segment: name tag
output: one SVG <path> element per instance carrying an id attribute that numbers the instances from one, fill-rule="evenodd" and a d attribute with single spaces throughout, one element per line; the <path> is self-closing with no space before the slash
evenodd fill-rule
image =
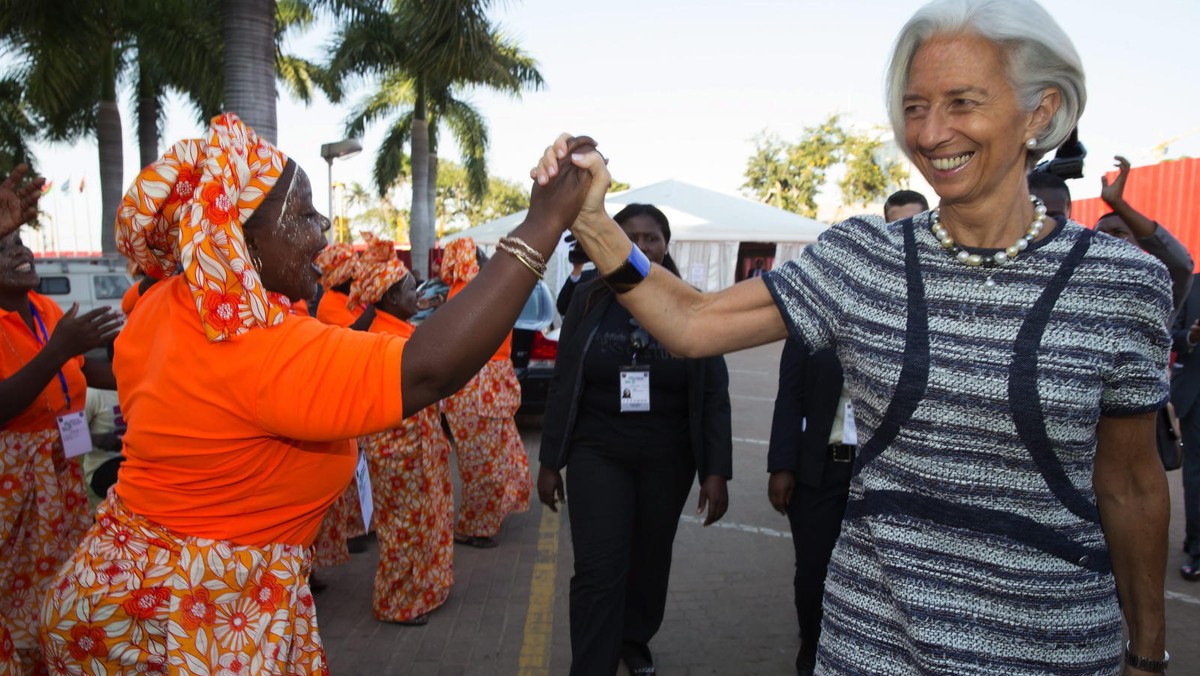
<path id="1" fill-rule="evenodd" d="M 92 443 L 86 417 L 83 410 L 58 416 L 57 423 L 64 450 L 64 455 L 69 458 L 79 456 L 92 450 Z"/>
<path id="2" fill-rule="evenodd" d="M 650 412 L 650 374 L 648 366 L 622 366 L 620 372 L 620 412 Z"/>
<path id="3" fill-rule="evenodd" d="M 849 445 L 858 446 L 856 421 L 855 421 L 852 402 L 849 401 L 845 404 L 842 431 L 842 444 Z"/>
<path id="4" fill-rule="evenodd" d="M 355 479 L 357 483 L 358 497 L 365 530 L 370 530 L 370 525 L 373 514 L 373 495 L 368 464 L 365 453 L 360 451 L 355 473 Z"/>

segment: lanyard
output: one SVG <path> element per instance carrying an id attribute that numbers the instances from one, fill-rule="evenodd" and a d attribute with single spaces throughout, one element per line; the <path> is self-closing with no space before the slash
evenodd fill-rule
<path id="1" fill-rule="evenodd" d="M 33 317 L 41 333 L 40 337 L 35 330 L 35 338 L 43 348 L 48 344 L 49 336 L 47 329 L 35 305 L 30 301 L 30 309 Z M 71 410 L 71 399 L 66 379 L 61 369 L 56 373 L 65 399 L 65 410 Z"/>

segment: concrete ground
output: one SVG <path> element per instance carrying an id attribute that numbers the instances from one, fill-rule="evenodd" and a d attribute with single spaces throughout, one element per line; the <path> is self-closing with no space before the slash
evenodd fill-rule
<path id="1" fill-rule="evenodd" d="M 455 585 L 447 603 L 431 615 L 428 626 L 413 628 L 375 621 L 371 611 L 372 582 L 378 553 L 374 543 L 345 566 L 325 571 L 328 588 L 317 597 L 319 623 L 333 674 L 445 676 L 507 674 L 566 674 L 570 663 L 567 591 L 573 565 L 566 515 L 543 510 L 535 496 L 529 512 L 508 518 L 494 550 L 479 550 L 460 545 L 455 550 Z M 711 674 L 746 675 L 792 674 L 798 639 L 791 589 L 793 552 L 786 518 L 771 510 L 766 499 L 766 455 L 780 348 L 778 344 L 729 355 L 735 448 L 735 479 L 729 484 L 730 508 L 723 521 L 704 529 L 694 514 L 695 490 L 678 531 L 666 617 L 662 629 L 651 644 L 660 673 L 666 676 Z M 1166 580 L 1167 644 L 1172 656 L 1170 674 L 1200 674 L 1200 583 L 1185 582 L 1178 574 L 1183 518 L 1179 471 L 1168 474 L 1172 497 L 1171 545 Z M 537 419 L 520 421 L 534 471 L 541 425 Z"/>

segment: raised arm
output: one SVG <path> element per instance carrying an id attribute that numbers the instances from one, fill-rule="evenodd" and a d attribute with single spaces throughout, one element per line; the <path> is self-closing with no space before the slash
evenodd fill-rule
<path id="1" fill-rule="evenodd" d="M 40 176 L 22 185 L 23 180 L 29 171 L 29 166 L 20 163 L 0 184 L 0 238 L 16 230 L 22 225 L 33 220 L 37 213 L 37 202 L 41 195 L 41 189 L 45 181 Z"/>
<path id="2" fill-rule="evenodd" d="M 512 254 L 499 252 L 482 267 L 475 280 L 421 324 L 406 345 L 402 367 L 402 391 L 404 414 L 410 415 L 456 392 L 489 360 L 512 328 L 538 278 Z M 567 165 L 553 183 L 534 186 L 527 218 L 510 234 L 533 248 L 545 259 L 549 258 L 564 231 L 578 212 L 592 178 L 588 172 Z M 592 146 L 591 138 L 574 139 L 572 149 Z"/>
<path id="3" fill-rule="evenodd" d="M 719 292 L 701 292 L 655 264 L 646 279 L 629 291 L 616 297 L 671 353 L 691 358 L 712 356 L 780 340 L 788 335 L 783 319 L 763 280 L 756 277 Z M 563 179 L 555 176 L 561 168 L 571 164 L 590 173 L 592 180 L 586 199 L 571 229 L 603 276 L 624 265 L 635 246 L 604 210 L 604 197 L 611 180 L 603 157 L 591 147 L 569 153 L 570 162 L 566 162 L 568 144 L 574 141 L 564 134 L 547 150 L 538 166 L 530 174 L 542 185 L 552 185 Z"/>

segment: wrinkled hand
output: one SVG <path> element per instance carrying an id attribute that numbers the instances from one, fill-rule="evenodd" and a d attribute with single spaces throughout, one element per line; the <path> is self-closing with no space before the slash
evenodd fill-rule
<path id="1" fill-rule="evenodd" d="M 1106 176 L 1101 176 L 1102 187 L 1101 198 L 1109 206 L 1114 208 L 1124 203 L 1124 199 L 1123 195 L 1126 183 L 1131 166 L 1128 160 L 1121 156 L 1115 156 L 1115 165 L 1118 169 L 1118 175 L 1110 184 Z"/>
<path id="2" fill-rule="evenodd" d="M 557 504 L 565 501 L 564 485 L 560 472 L 546 465 L 540 465 L 537 486 L 539 500 L 553 512 L 558 512 Z"/>
<path id="3" fill-rule="evenodd" d="M 121 315 L 108 307 L 97 308 L 78 316 L 78 302 L 59 320 L 51 336 L 46 349 L 53 349 L 66 360 L 106 345 L 115 338 L 120 329 L 122 321 Z"/>
<path id="4" fill-rule="evenodd" d="M 539 166 L 529 173 L 536 180 L 531 193 L 529 213 L 530 218 L 545 219 L 555 223 L 564 231 L 574 222 L 585 200 L 590 194 L 589 188 L 595 183 L 590 172 L 577 169 L 574 165 L 568 162 L 558 166 L 556 154 L 561 153 L 562 158 L 571 153 L 577 154 L 595 152 L 595 140 L 585 136 L 573 138 L 564 136 L 560 140 L 566 138 L 570 141 L 548 147 Z M 554 162 L 551 166 L 546 166 L 548 157 Z"/>
<path id="5" fill-rule="evenodd" d="M 770 473 L 768 485 L 768 499 L 773 508 L 781 514 L 786 516 L 795 486 L 795 477 L 792 471 L 783 470 Z"/>
<path id="6" fill-rule="evenodd" d="M 29 172 L 29 166 L 20 163 L 0 184 L 0 237 L 6 236 L 37 216 L 37 205 L 45 179 L 38 176 L 21 186 L 23 180 Z"/>
<path id="7" fill-rule="evenodd" d="M 703 525 L 708 526 L 722 518 L 726 512 L 728 507 L 727 481 L 725 477 L 714 475 L 710 475 L 704 479 L 700 491 L 696 515 L 702 514 L 707 506 L 708 512 Z"/>
<path id="8" fill-rule="evenodd" d="M 607 220 L 607 214 L 604 207 L 604 199 L 611 184 L 611 177 L 607 168 L 607 161 L 596 149 L 596 142 L 588 137 L 574 137 L 568 134 L 562 134 L 546 150 L 539 164 L 531 170 L 530 175 L 540 185 L 550 184 L 560 172 L 566 172 L 568 167 L 574 166 L 591 178 L 585 198 L 578 212 L 576 223 L 586 226 L 600 219 Z M 562 162 L 569 157 L 570 162 Z"/>

